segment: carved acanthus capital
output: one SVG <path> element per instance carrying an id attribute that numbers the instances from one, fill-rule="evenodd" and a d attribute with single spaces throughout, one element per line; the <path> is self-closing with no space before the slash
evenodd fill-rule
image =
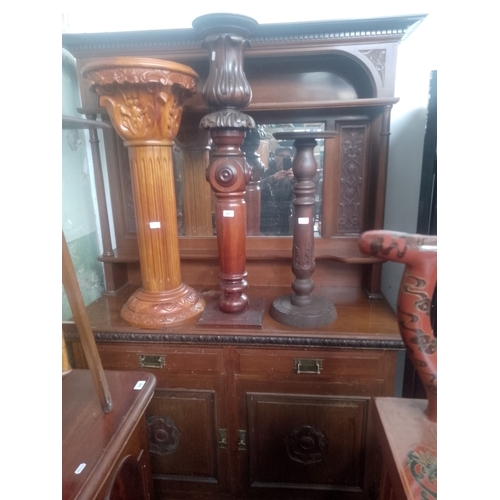
<path id="1" fill-rule="evenodd" d="M 203 117 L 200 122 L 200 128 L 210 129 L 215 128 L 221 128 L 225 127 L 232 128 L 244 128 L 248 129 L 255 128 L 256 125 L 254 120 L 250 116 L 235 109 L 224 109 L 209 114 Z"/>
<path id="2" fill-rule="evenodd" d="M 82 75 L 89 81 L 90 89 L 100 95 L 99 104 L 107 109 L 114 127 L 123 140 L 127 141 L 126 145 L 139 145 L 147 143 L 171 144 L 178 131 L 185 100 L 196 92 L 196 80 L 198 76 L 191 68 L 173 62 L 131 58 L 117 58 L 110 61 L 106 60 L 95 61 L 83 68 Z"/>

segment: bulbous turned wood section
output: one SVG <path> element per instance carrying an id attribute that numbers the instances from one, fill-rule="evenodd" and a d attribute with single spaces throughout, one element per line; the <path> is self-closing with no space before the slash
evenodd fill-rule
<path id="1" fill-rule="evenodd" d="M 284 132 L 273 134 L 277 140 L 293 140 L 296 153 L 292 166 L 294 176 L 297 182 L 294 187 L 294 197 L 292 265 L 292 270 L 295 278 L 291 285 L 295 294 L 279 297 L 273 303 L 270 310 L 271 317 L 281 323 L 296 327 L 319 327 L 333 322 L 337 316 L 335 306 L 328 300 L 320 296 L 313 295 L 314 283 L 311 277 L 315 268 L 314 237 L 314 215 L 316 187 L 314 181 L 317 171 L 317 165 L 314 156 L 314 149 L 317 144 L 316 139 L 326 139 L 334 137 L 338 134 L 332 130 L 322 132 Z"/>
<path id="2" fill-rule="evenodd" d="M 180 262 L 174 181 L 172 145 L 178 131 L 185 100 L 196 92 L 196 81 L 198 76 L 191 68 L 177 63 L 161 60 L 123 57 L 93 61 L 82 69 L 82 75 L 89 81 L 90 89 L 100 95 L 99 104 L 107 109 L 114 128 L 128 147 L 136 218 L 142 285 L 130 298 L 122 308 L 121 315 L 128 322 L 141 328 L 154 329 L 181 324 L 202 312 L 206 302 L 191 288 L 181 282 Z"/>
<path id="3" fill-rule="evenodd" d="M 426 411 L 427 416 L 432 422 L 437 422 L 437 341 L 432 329 L 430 314 L 432 299 L 437 279 L 437 237 L 424 235 L 402 233 L 382 230 L 365 231 L 360 237 L 359 242 L 360 250 L 366 254 L 386 260 L 406 264 L 401 282 L 398 296 L 397 313 L 400 331 L 410 359 L 423 383 L 428 401 Z"/>
<path id="4" fill-rule="evenodd" d="M 209 52 L 209 74 L 203 88 L 203 97 L 205 102 L 213 111 L 201 119 L 200 127 L 209 130 L 216 149 L 206 173 L 206 177 L 216 197 L 215 214 L 219 257 L 220 261 L 220 286 L 222 293 L 219 299 L 220 310 L 226 313 L 241 313 L 247 309 L 248 299 L 244 292 L 248 286 L 246 280 L 246 217 L 245 188 L 251 177 L 251 171 L 240 148 L 243 142 L 246 129 L 255 128 L 254 120 L 239 110 L 251 102 L 252 92 L 243 69 L 243 52 L 250 44 L 247 38 L 258 26 L 257 22 L 249 17 L 231 14 L 208 14 L 195 19 L 192 24 L 203 40 L 202 44 Z"/>

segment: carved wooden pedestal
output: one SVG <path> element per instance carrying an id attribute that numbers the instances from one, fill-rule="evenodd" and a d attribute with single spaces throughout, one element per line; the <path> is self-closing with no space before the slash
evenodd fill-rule
<path id="1" fill-rule="evenodd" d="M 226 313 L 239 313 L 247 310 L 248 298 L 244 293 L 247 287 L 246 276 L 246 205 L 244 200 L 246 183 L 250 181 L 251 173 L 240 147 L 243 142 L 246 129 L 255 128 L 255 123 L 251 117 L 239 111 L 250 102 L 252 93 L 243 69 L 243 49 L 249 46 L 248 36 L 257 28 L 257 22 L 245 16 L 226 14 L 209 14 L 193 20 L 193 28 L 204 38 L 203 46 L 209 50 L 210 71 L 203 89 L 203 97 L 207 105 L 215 110 L 201 119 L 200 128 L 209 129 L 216 148 L 206 176 L 216 196 L 216 222 L 222 294 L 219 299 L 220 310 Z"/>
<path id="2" fill-rule="evenodd" d="M 294 175 L 297 180 L 294 190 L 295 197 L 293 201 L 294 209 L 294 221 L 292 263 L 292 270 L 296 278 L 292 283 L 293 295 L 287 295 L 277 298 L 271 306 L 270 314 L 276 321 L 290 326 L 303 327 L 319 327 L 330 323 L 336 319 L 337 315 L 334 305 L 328 300 L 322 297 L 312 295 L 314 284 L 311 278 L 315 267 L 314 240 L 314 225 L 315 185 L 313 181 L 317 171 L 317 167 L 314 155 L 314 148 L 317 144 L 316 138 L 330 138 L 335 136 L 337 132 L 284 132 L 273 134 L 279 140 L 295 140 L 294 145 L 297 152 L 292 166 Z"/>
<path id="3" fill-rule="evenodd" d="M 205 305 L 204 299 L 181 281 L 179 248 L 172 157 L 172 144 L 179 128 L 184 101 L 196 91 L 196 73 L 189 67 L 168 61 L 137 58 L 118 58 L 111 60 L 99 60 L 85 66 L 81 74 L 88 79 L 92 90 L 100 95 L 99 104 L 107 109 L 114 128 L 128 146 L 133 189 L 141 271 L 142 285 L 130 298 L 123 307 L 121 314 L 126 321 L 142 328 L 161 328 L 172 325 L 181 324 L 202 312 Z"/>

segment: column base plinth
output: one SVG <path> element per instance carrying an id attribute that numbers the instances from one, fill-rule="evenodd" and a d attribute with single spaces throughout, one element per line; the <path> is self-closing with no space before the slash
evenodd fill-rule
<path id="1" fill-rule="evenodd" d="M 148 292 L 141 288 L 135 291 L 121 309 L 121 315 L 123 319 L 129 323 L 140 328 L 149 329 L 159 329 L 183 324 L 202 313 L 206 304 L 204 298 L 198 294 L 195 290 L 185 284 L 181 284 L 181 286 L 173 290 L 162 292 Z"/>
<path id="2" fill-rule="evenodd" d="M 297 306 L 292 303 L 292 295 L 285 295 L 274 300 L 270 310 L 270 316 L 276 321 L 289 326 L 305 328 L 310 327 L 318 327 L 326 325 L 332 322 L 337 318 L 337 314 L 335 306 L 328 300 L 322 297 L 313 295 L 311 303 L 305 306 Z"/>

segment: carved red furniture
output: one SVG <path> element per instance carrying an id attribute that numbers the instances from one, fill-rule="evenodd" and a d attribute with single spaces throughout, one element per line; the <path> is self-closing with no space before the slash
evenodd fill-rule
<path id="1" fill-rule="evenodd" d="M 411 361 L 423 383 L 426 391 L 428 403 L 426 413 L 428 419 L 436 423 L 437 417 L 437 342 L 432 330 L 430 318 L 430 309 L 437 278 L 437 236 L 413 235 L 388 231 L 369 231 L 362 234 L 360 238 L 360 248 L 364 253 L 391 261 L 406 264 L 399 291 L 397 312 L 400 331 Z"/>
<path id="2" fill-rule="evenodd" d="M 402 233 L 391 231 L 368 231 L 360 236 L 360 247 L 363 252 L 391 261 L 403 263 L 405 267 L 399 291 L 397 312 L 400 331 L 410 359 L 425 387 L 427 400 L 388 398 L 375 398 L 375 422 L 383 459 L 383 465 L 380 500 L 428 499 L 437 497 L 437 343 L 431 326 L 430 313 L 432 297 L 435 289 L 437 276 L 437 237 Z"/>
<path id="3" fill-rule="evenodd" d="M 124 141 L 129 150 L 141 267 L 142 286 L 130 298 L 124 306 L 121 314 L 129 323 L 147 329 L 182 323 L 201 313 L 205 305 L 204 300 L 193 289 L 182 282 L 181 277 L 172 157 L 172 144 L 179 128 L 184 101 L 196 91 L 196 79 L 198 75 L 189 67 L 175 63 L 158 60 L 134 58 L 117 58 L 112 60 L 94 61 L 83 68 L 82 75 L 88 79 L 91 90 L 100 95 L 100 105 L 106 107 L 115 129 Z"/>

